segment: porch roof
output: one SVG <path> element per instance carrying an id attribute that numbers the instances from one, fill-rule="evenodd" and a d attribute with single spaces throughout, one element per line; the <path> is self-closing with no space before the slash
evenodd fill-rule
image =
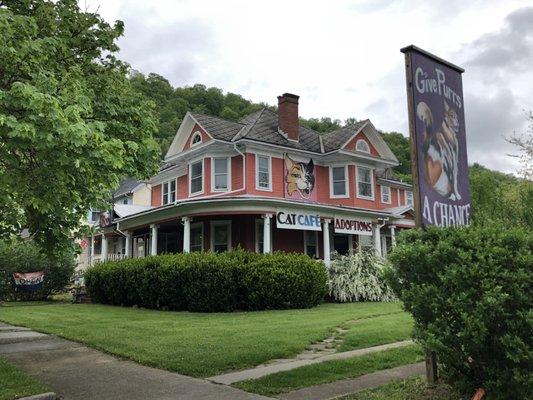
<path id="1" fill-rule="evenodd" d="M 259 196 L 233 196 L 235 197 L 193 199 L 163 206 L 144 211 L 115 220 L 118 229 L 124 230 L 175 219 L 186 216 L 193 216 L 223 214 L 253 214 L 276 213 L 278 208 L 292 208 L 304 211 L 317 213 L 324 218 L 333 218 L 337 215 L 366 217 L 374 219 L 381 218 L 401 218 L 403 217 L 388 210 L 377 210 L 339 206 L 335 206 L 318 203 L 312 203 Z"/>

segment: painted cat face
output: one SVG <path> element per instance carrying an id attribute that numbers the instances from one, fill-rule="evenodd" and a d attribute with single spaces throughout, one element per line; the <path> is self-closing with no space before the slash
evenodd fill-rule
<path id="1" fill-rule="evenodd" d="M 449 128 L 453 130 L 457 134 L 459 130 L 459 121 L 457 113 L 452 107 L 451 108 L 445 100 L 444 103 L 444 109 L 445 113 L 444 115 L 444 119 Z"/>
<path id="2" fill-rule="evenodd" d="M 286 175 L 287 191 L 290 196 L 296 191 L 304 198 L 308 199 L 314 187 L 315 183 L 314 168 L 314 164 L 312 159 L 307 163 L 293 161 L 288 155 L 285 156 L 286 170 L 287 168 Z"/>

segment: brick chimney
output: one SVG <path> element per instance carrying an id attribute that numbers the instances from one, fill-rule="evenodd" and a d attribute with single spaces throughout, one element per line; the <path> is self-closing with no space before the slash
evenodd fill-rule
<path id="1" fill-rule="evenodd" d="M 299 96 L 289 93 L 285 93 L 278 97 L 278 126 L 281 131 L 286 134 L 289 140 L 299 141 L 299 127 L 298 104 Z"/>

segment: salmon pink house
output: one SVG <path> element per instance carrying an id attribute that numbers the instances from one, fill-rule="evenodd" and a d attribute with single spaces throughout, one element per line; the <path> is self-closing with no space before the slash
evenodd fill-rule
<path id="1" fill-rule="evenodd" d="M 165 157 L 160 172 L 149 181 L 151 188 L 151 205 L 143 211 L 114 219 L 111 224 L 102 228 L 102 258 L 140 257 L 168 252 L 225 251 L 238 247 L 257 252 L 285 251 L 306 253 L 329 264 L 333 253 L 346 254 L 370 246 L 383 256 L 394 243 L 397 229 L 414 227 L 411 186 L 391 177 L 390 169 L 398 164 L 398 160 L 369 120 L 365 120 L 329 133 L 321 134 L 299 125 L 298 96 L 286 93 L 278 97 L 278 113 L 264 108 L 236 122 L 192 112 L 186 114 Z M 108 252 L 110 240 L 120 243 L 118 254 Z"/>

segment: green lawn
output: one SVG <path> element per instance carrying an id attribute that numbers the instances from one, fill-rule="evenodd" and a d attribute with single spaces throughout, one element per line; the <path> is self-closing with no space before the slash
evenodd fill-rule
<path id="1" fill-rule="evenodd" d="M 428 387 L 423 377 L 416 377 L 403 380 L 397 380 L 375 389 L 366 390 L 353 395 L 341 398 L 344 400 L 461 400 L 460 396 L 452 391 L 448 386 L 441 384 L 435 387 Z"/>
<path id="2" fill-rule="evenodd" d="M 383 344 L 410 339 L 413 327 L 413 321 L 411 316 L 403 311 L 398 313 L 360 320 L 346 326 L 348 330 L 344 337 L 344 341 L 338 349 L 340 351 L 345 351 L 373 346 L 377 344 Z"/>
<path id="3" fill-rule="evenodd" d="M 27 375 L 22 371 L 0 357 L 0 400 L 12 400 L 27 396 L 48 392 L 51 390 L 35 379 Z"/>
<path id="4" fill-rule="evenodd" d="M 22 305 L 10 303 L 0 308 L 0 320 L 10 323 L 57 335 L 85 343 L 93 347 L 149 365 L 194 376 L 205 377 L 232 370 L 250 367 L 272 359 L 294 356 L 311 343 L 324 339 L 336 326 L 343 325 L 350 320 L 389 314 L 395 319 L 401 310 L 400 303 L 367 303 L 325 304 L 312 309 L 230 313 L 196 313 L 160 311 L 97 305 L 59 304 Z M 381 344 L 382 337 L 378 335 L 372 340 L 366 340 L 372 345 Z"/>
<path id="5" fill-rule="evenodd" d="M 380 370 L 418 362 L 424 359 L 423 352 L 417 344 L 404 347 L 392 349 L 343 360 L 325 362 L 269 375 L 262 378 L 235 383 L 233 386 L 251 392 L 269 396 L 287 392 L 305 387 L 327 383 L 343 379 L 353 378 Z"/>

